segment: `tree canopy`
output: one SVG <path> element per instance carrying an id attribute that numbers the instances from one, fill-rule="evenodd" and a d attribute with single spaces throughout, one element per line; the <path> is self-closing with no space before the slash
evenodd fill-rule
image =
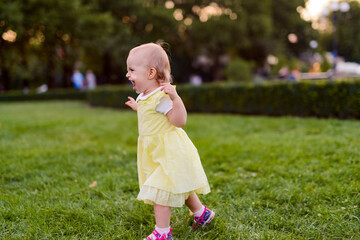
<path id="1" fill-rule="evenodd" d="M 297 10 L 297 6 L 304 6 L 304 0 L 265 0 L 261 1 L 249 0 L 173 0 L 124 0 L 120 1 L 114 0 L 59 0 L 55 1 L 39 0 L 3 0 L 0 4 L 0 85 L 6 89 L 20 88 L 26 81 L 33 87 L 45 83 L 50 87 L 70 87 L 72 71 L 77 68 L 83 71 L 91 68 L 99 78 L 100 83 L 110 83 L 114 84 L 125 83 L 126 59 L 129 50 L 133 47 L 146 42 L 154 42 L 161 40 L 169 43 L 174 79 L 178 82 L 188 81 L 189 75 L 197 71 L 206 71 L 209 80 L 221 79 L 224 66 L 229 59 L 242 59 L 253 63 L 258 67 L 264 66 L 268 54 L 296 56 L 308 48 L 308 42 L 314 31 L 309 23 L 302 20 Z M 297 34 L 299 40 L 296 44 L 288 42 L 289 33 Z M 207 68 L 202 67 L 204 58 L 207 62 Z"/>
<path id="2" fill-rule="evenodd" d="M 336 47 L 338 51 L 337 55 L 344 57 L 347 61 L 360 62 L 360 46 L 357 44 L 360 40 L 360 33 L 358 30 L 360 27 L 360 3 L 357 1 L 350 1 L 350 8 L 348 12 L 333 12 L 329 17 L 328 21 L 332 21 L 336 18 L 336 22 L 332 22 L 336 25 L 328 24 L 329 29 L 323 34 L 323 45 L 326 51 L 332 52 L 334 51 L 334 47 Z"/>

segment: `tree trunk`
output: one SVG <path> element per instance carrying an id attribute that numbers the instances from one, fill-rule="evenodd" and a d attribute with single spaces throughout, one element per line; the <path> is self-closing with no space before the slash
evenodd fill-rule
<path id="1" fill-rule="evenodd" d="M 71 66 L 70 66 L 65 63 L 63 66 L 62 82 L 62 86 L 63 88 L 67 88 L 72 86 L 71 78 L 72 74 L 72 70 L 73 70 Z"/>
<path id="2" fill-rule="evenodd" d="M 6 66 L 6 62 L 4 52 L 2 51 L 1 50 L 2 54 L 0 54 L 0 92 L 4 90 L 9 90 L 10 88 L 10 77 L 9 70 Z M 0 40 L 0 49 L 6 49 L 5 42 L 1 37 Z"/>
<path id="3" fill-rule="evenodd" d="M 0 93 L 3 90 L 10 90 L 10 80 L 9 71 L 5 66 L 1 66 L 0 72 L 1 70 L 0 79 Z M 4 59 L 0 60 L 3 61 L 3 60 Z"/>
<path id="4" fill-rule="evenodd" d="M 101 84 L 111 83 L 111 58 L 109 53 L 104 53 L 103 58 L 103 73 L 102 75 Z"/>
<path id="5" fill-rule="evenodd" d="M 213 74 L 213 79 L 214 81 L 218 81 L 222 80 L 222 65 L 220 61 L 221 55 L 222 55 L 222 51 L 220 50 L 216 50 L 214 58 L 215 62 L 214 62 L 212 74 Z"/>
<path id="6" fill-rule="evenodd" d="M 50 55 L 47 68 L 47 84 L 49 89 L 51 88 L 55 88 L 56 86 L 56 81 L 54 73 L 55 64 L 54 61 L 52 54 L 50 54 Z"/>

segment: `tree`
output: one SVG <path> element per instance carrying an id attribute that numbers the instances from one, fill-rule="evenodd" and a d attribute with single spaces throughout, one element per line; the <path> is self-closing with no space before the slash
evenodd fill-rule
<path id="1" fill-rule="evenodd" d="M 348 61 L 360 62 L 360 47 L 358 43 L 360 42 L 360 32 L 357 30 L 360 29 L 360 3 L 357 1 L 351 1 L 350 4 L 350 8 L 349 12 L 343 13 L 338 13 L 338 24 L 336 27 L 336 34 L 338 49 L 338 54 L 344 57 Z M 329 51 L 333 50 L 329 40 L 328 43 L 327 48 Z"/>
<path id="2" fill-rule="evenodd" d="M 7 52 L 13 53 L 5 56 L 13 56 L 17 61 L 2 57 L 1 70 L 2 74 L 1 77 L 6 89 L 10 87 L 8 83 L 11 79 L 21 78 L 23 80 L 30 80 L 37 83 L 46 81 L 50 88 L 57 86 L 56 82 L 57 76 L 62 76 L 62 86 L 67 87 L 70 83 L 70 75 L 75 63 L 81 55 L 82 48 L 81 45 L 90 42 L 95 36 L 100 43 L 108 33 L 112 23 L 111 18 L 107 13 L 97 13 L 92 10 L 91 6 L 83 5 L 80 0 L 69 1 L 65 0 L 52 1 L 40 0 L 33 0 L 31 1 L 10 1 L 0 4 L 1 19 L 3 19 L 2 33 L 10 29 L 16 33 L 16 41 L 12 43 L 5 42 L 2 38 L 0 46 L 2 53 Z M 37 69 L 32 68 L 33 62 L 38 62 Z"/>
<path id="3" fill-rule="evenodd" d="M 286 0 L 276 1 L 272 0 L 256 1 L 243 1 L 239 0 L 229 1 L 208 1 L 184 0 L 182 1 L 174 1 L 174 13 L 180 10 L 182 16 L 179 22 L 180 27 L 185 28 L 185 39 L 184 43 L 186 47 L 184 52 L 190 61 L 194 61 L 197 56 L 203 54 L 207 55 L 212 60 L 211 73 L 211 79 L 220 79 L 223 66 L 221 60 L 224 55 L 228 55 L 234 59 L 240 57 L 250 62 L 253 61 L 259 67 L 263 66 L 269 53 L 276 55 L 281 54 L 291 57 L 298 57 L 301 53 L 309 48 L 308 42 L 313 38 L 316 33 L 311 27 L 310 23 L 306 22 L 302 19 L 297 11 L 297 7 L 304 6 L 304 0 Z M 294 44 L 288 41 L 288 36 L 291 32 L 298 36 L 298 42 Z M 191 19 L 191 24 L 186 24 L 187 19 Z"/>
<path id="4" fill-rule="evenodd" d="M 0 1 L 0 92 L 3 87 L 6 90 L 10 89 L 11 85 L 11 77 L 13 68 L 11 67 L 24 63 L 24 60 L 20 58 L 21 54 L 20 52 L 22 48 L 19 47 L 23 44 L 15 40 L 19 38 L 25 33 L 21 28 L 21 24 L 24 17 L 21 11 L 20 7 L 20 3 L 8 0 Z M 4 34 L 6 33 L 10 34 L 8 40 L 4 40 Z"/>
<path id="5" fill-rule="evenodd" d="M 51 87 L 67 87 L 71 85 L 70 78 L 73 69 L 77 67 L 83 70 L 90 68 L 100 77 L 100 83 L 125 83 L 127 53 L 131 48 L 146 42 L 166 41 L 171 45 L 170 56 L 175 78 L 178 82 L 186 82 L 191 73 L 197 68 L 194 64 L 200 56 L 206 56 L 209 60 L 209 80 L 222 79 L 222 71 L 227 60 L 240 58 L 253 63 L 260 68 L 264 63 L 268 54 L 297 56 L 308 47 L 308 41 L 313 35 L 310 24 L 303 21 L 296 10 L 299 5 L 304 5 L 304 0 L 265 0 L 261 1 L 247 0 L 149 0 L 145 1 L 139 0 L 60 0 L 56 1 L 40 0 L 12 1 L 5 0 L 0 3 L 0 34 L 10 31 L 16 32 L 16 39 L 13 43 L 0 38 L 1 83 L 7 89 L 21 87 L 21 81 L 27 79 L 35 86 L 46 82 Z M 298 42 L 294 44 L 289 43 L 288 38 L 289 32 L 298 35 Z"/>
<path id="6" fill-rule="evenodd" d="M 119 1 L 115 0 L 93 0 L 84 2 L 88 3 L 92 3 L 99 12 L 108 12 L 114 20 L 113 30 L 110 37 L 106 40 L 105 46 L 102 52 L 103 74 L 106 82 L 115 83 L 123 83 L 127 81 L 125 78 L 126 70 L 126 60 L 128 53 L 131 48 L 143 43 L 150 42 L 154 42 L 161 40 L 168 42 L 171 45 L 176 45 L 178 39 L 177 22 L 172 15 L 172 10 L 164 8 L 164 3 L 148 1 L 130 0 Z"/>

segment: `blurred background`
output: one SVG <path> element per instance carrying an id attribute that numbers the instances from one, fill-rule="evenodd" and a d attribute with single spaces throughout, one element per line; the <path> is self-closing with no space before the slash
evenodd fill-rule
<path id="1" fill-rule="evenodd" d="M 311 0 L 203 0 L 71 0 L 1 0 L 0 5 L 0 91 L 17 90 L 27 91 L 41 87 L 45 90 L 55 88 L 93 88 L 99 85 L 112 84 L 127 84 L 126 73 L 126 59 L 129 50 L 137 45 L 148 42 L 164 41 L 169 44 L 168 50 L 171 60 L 173 77 L 176 83 L 189 83 L 196 85 L 207 82 L 219 81 L 262 82 L 283 79 L 287 81 L 299 81 L 303 79 L 315 79 L 349 77 L 359 77 L 360 47 L 360 5 L 359 1 Z"/>

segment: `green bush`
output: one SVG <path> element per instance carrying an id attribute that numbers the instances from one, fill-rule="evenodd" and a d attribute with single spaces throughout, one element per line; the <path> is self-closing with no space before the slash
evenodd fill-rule
<path id="1" fill-rule="evenodd" d="M 254 64 L 245 60 L 240 58 L 236 58 L 236 59 L 231 60 L 227 65 L 224 70 L 224 74 L 229 81 L 239 81 L 244 82 L 249 81 L 253 78 L 252 69 L 254 66 Z"/>
<path id="2" fill-rule="evenodd" d="M 283 115 L 304 116 L 329 117 L 344 118 L 360 118 L 360 80 L 345 80 L 343 81 L 304 81 L 297 83 L 280 82 L 274 83 L 268 83 L 260 85 L 246 84 L 230 84 L 228 83 L 206 84 L 196 87 L 188 85 L 178 85 L 177 89 L 185 104 L 189 112 L 233 113 L 263 115 L 270 115 L 279 116 Z M 105 106 L 123 108 L 129 108 L 124 104 L 129 96 L 135 97 L 136 95 L 130 87 L 109 87 L 92 91 L 88 93 L 88 100 L 91 105 L 98 106 Z"/>
<path id="3" fill-rule="evenodd" d="M 189 111 L 216 112 L 222 112 L 248 114 L 275 115 L 313 116 L 322 117 L 353 118 L 360 118 L 360 81 L 341 81 L 337 82 L 321 81 L 313 81 L 305 82 L 297 83 L 285 83 L 285 82 L 260 85 L 242 85 L 204 86 L 195 93 L 195 88 L 186 88 L 179 90 L 184 101 Z"/>
<path id="4" fill-rule="evenodd" d="M 30 92 L 26 94 L 19 91 L 13 91 L 2 93 L 0 95 L 0 101 L 21 101 L 42 100 L 86 100 L 86 92 L 75 90 L 77 89 L 57 89 L 55 90 L 50 90 L 44 93 L 42 93 Z"/>
<path id="5" fill-rule="evenodd" d="M 135 99 L 137 95 L 133 89 L 129 86 L 104 86 L 106 87 L 101 87 L 96 89 L 96 90 L 89 91 L 87 94 L 87 99 L 89 103 L 93 106 L 103 106 L 119 108 L 129 108 L 124 103 L 128 100 L 128 96 L 134 97 Z"/>
<path id="6" fill-rule="evenodd" d="M 360 80 L 350 80 L 334 81 L 318 80 L 316 81 L 305 81 L 294 83 L 283 82 L 267 83 L 259 85 L 250 84 L 228 83 L 219 83 L 205 84 L 196 87 L 188 85 L 178 85 L 177 89 L 185 104 L 189 112 L 232 113 L 259 115 L 268 115 L 279 116 L 283 115 L 327 117 L 343 118 L 360 118 Z M 129 96 L 136 97 L 137 94 L 128 86 L 105 86 L 86 92 L 81 92 L 73 90 L 55 90 L 40 94 L 29 94 L 25 95 L 17 93 L 8 93 L 0 95 L 0 101 L 40 100 L 61 99 L 67 99 L 86 100 L 93 106 L 103 106 L 119 108 L 128 108 L 125 104 Z"/>

